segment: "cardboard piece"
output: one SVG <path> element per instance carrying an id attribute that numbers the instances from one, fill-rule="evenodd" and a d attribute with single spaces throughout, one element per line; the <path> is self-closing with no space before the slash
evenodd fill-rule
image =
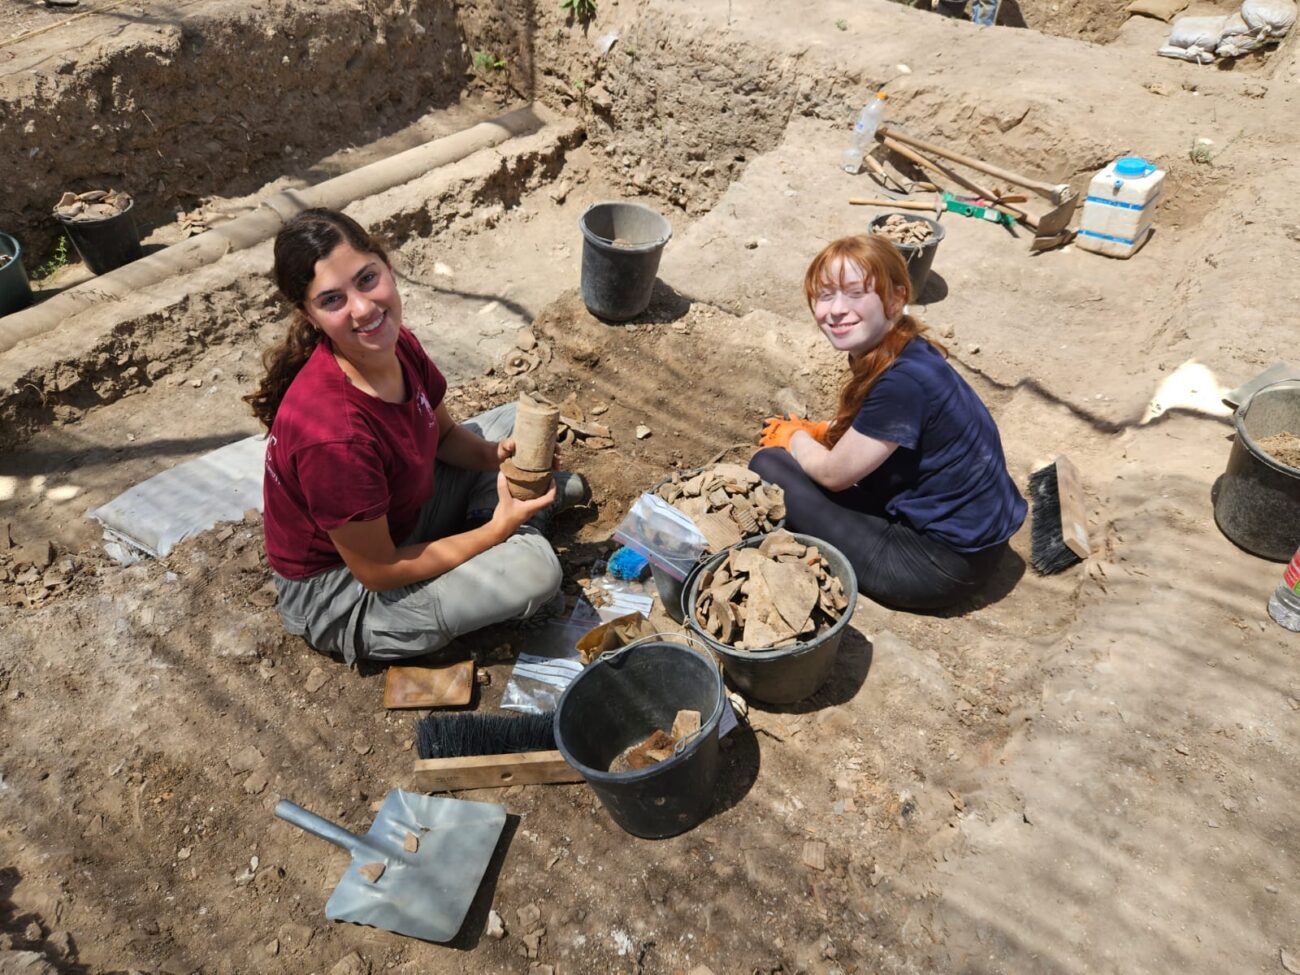
<path id="1" fill-rule="evenodd" d="M 475 661 L 469 660 L 441 667 L 418 666 L 390 666 L 386 674 L 383 706 L 390 709 L 405 709 L 466 706 L 471 702 L 475 679 Z"/>

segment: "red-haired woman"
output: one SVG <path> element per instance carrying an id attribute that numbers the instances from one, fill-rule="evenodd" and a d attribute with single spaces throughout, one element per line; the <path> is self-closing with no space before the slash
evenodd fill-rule
<path id="1" fill-rule="evenodd" d="M 897 248 L 883 238 L 857 236 L 833 241 L 814 259 L 805 276 L 805 293 L 816 322 L 834 349 L 848 354 L 850 373 L 840 393 L 836 416 L 829 424 L 771 418 L 750 468 L 786 491 L 787 528 L 831 541 L 854 564 L 861 593 L 882 603 L 906 609 L 937 609 L 961 602 L 983 582 L 1026 516 L 1026 504 L 1008 473 L 997 427 L 980 398 L 947 362 L 945 350 L 926 337 L 926 326 L 904 312 L 911 295 L 906 265 Z"/>

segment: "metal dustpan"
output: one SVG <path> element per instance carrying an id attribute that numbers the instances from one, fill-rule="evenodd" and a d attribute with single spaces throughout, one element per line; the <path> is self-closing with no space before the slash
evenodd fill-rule
<path id="1" fill-rule="evenodd" d="M 275 816 L 351 852 L 352 860 L 326 904 L 326 918 L 368 925 L 436 943 L 451 940 L 459 931 L 493 853 L 506 820 L 506 811 L 501 805 L 414 794 L 396 788 L 388 793 L 369 831 L 361 837 L 284 799 L 275 806 Z"/>

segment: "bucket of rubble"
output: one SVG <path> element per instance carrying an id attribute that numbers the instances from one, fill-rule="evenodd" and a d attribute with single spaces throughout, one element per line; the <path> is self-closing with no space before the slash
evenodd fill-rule
<path id="1" fill-rule="evenodd" d="M 724 681 L 714 660 L 680 643 L 645 639 L 601 656 L 570 683 L 557 704 L 554 725 L 555 744 L 568 764 L 582 775 L 617 824 L 631 834 L 645 838 L 664 838 L 686 832 L 703 820 L 711 808 L 720 765 L 718 728 L 724 701 Z"/>
<path id="2" fill-rule="evenodd" d="M 1236 435 L 1224 474 L 1215 485 L 1214 514 L 1219 527 L 1232 542 L 1255 555 L 1278 562 L 1287 562 L 1300 545 L 1300 380 L 1287 380 L 1262 387 L 1239 406 L 1234 416 Z"/>
<path id="3" fill-rule="evenodd" d="M 945 228 L 936 220 L 912 214 L 894 213 L 880 215 L 870 222 L 869 231 L 872 235 L 884 237 L 894 243 L 904 257 L 913 294 L 913 300 L 920 301 L 930 274 L 938 246 L 945 234 Z"/>
<path id="4" fill-rule="evenodd" d="M 96 190 L 79 194 L 65 193 L 55 208 L 55 213 L 86 266 L 95 274 L 103 274 L 143 257 L 139 234 L 133 219 L 133 200 L 128 194 L 110 190 Z"/>
<path id="5" fill-rule="evenodd" d="M 785 521 L 784 493 L 779 486 L 762 481 L 758 474 L 739 464 L 716 463 L 673 473 L 655 484 L 649 491 L 687 514 L 704 533 L 714 551 L 720 551 L 747 537 L 784 528 Z M 652 577 L 665 612 L 675 623 L 684 624 L 684 595 L 687 570 L 680 578 L 651 561 Z"/>
<path id="6" fill-rule="evenodd" d="M 8 234 L 0 233 L 0 317 L 19 310 L 31 304 L 32 294 L 27 274 L 22 261 L 21 247 L 18 241 Z"/>
<path id="7" fill-rule="evenodd" d="M 606 202 L 590 205 L 580 218 L 580 228 L 584 237 L 580 284 L 581 296 L 588 310 L 597 317 L 610 322 L 623 322 L 636 317 L 648 307 L 663 250 L 672 235 L 671 225 L 662 215 L 647 207 L 633 203 Z"/>
<path id="8" fill-rule="evenodd" d="M 721 657 L 726 675 L 745 697 L 772 704 L 790 704 L 811 696 L 829 680 L 844 632 L 853 614 L 858 596 L 856 575 L 847 558 L 830 544 L 811 536 L 781 531 L 747 540 L 702 562 L 686 581 L 683 605 L 687 627 Z"/>

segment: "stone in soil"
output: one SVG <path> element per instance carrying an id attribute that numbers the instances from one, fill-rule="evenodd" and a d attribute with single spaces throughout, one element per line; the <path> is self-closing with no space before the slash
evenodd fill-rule
<path id="1" fill-rule="evenodd" d="M 530 903 L 518 909 L 517 914 L 521 927 L 525 931 L 529 931 L 540 922 L 541 914 L 540 908 L 535 904 Z"/>

